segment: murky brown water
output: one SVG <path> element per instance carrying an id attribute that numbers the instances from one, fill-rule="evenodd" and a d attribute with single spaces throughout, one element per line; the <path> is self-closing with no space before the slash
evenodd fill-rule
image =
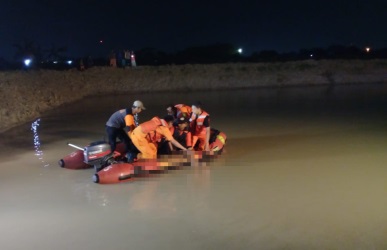
<path id="1" fill-rule="evenodd" d="M 180 93 L 146 94 L 88 99 L 56 110 L 40 118 L 31 131 L 31 124 L 26 124 L 1 135 L 0 152 L 0 229 L 1 249 L 258 249 L 387 249 L 387 85 L 374 85 L 362 86 L 352 85 L 332 88 L 301 88 L 244 90 L 186 94 Z M 92 182 L 93 169 L 76 171 L 59 168 L 56 161 L 73 150 L 65 144 L 69 142 L 81 145 L 103 138 L 105 123 L 111 113 L 130 104 L 136 98 L 143 100 L 148 110 L 141 114 L 143 121 L 155 115 L 164 115 L 165 104 L 202 100 L 211 116 L 213 126 L 227 133 L 228 137 L 225 154 L 210 166 L 173 171 L 157 177 L 114 185 L 99 185 Z"/>

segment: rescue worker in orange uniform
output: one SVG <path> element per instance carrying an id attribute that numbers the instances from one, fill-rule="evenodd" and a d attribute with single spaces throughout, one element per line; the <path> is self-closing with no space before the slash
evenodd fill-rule
<path id="1" fill-rule="evenodd" d="M 202 105 L 201 102 L 196 102 L 192 104 L 192 114 L 190 120 L 190 130 L 192 134 L 193 138 L 193 142 L 195 149 L 203 151 L 203 150 L 208 151 L 210 150 L 209 143 L 210 136 L 211 132 L 210 123 L 210 116 L 207 112 L 202 109 Z M 197 141 L 197 145 L 196 147 L 196 143 Z"/>
<path id="2" fill-rule="evenodd" d="M 111 147 L 111 151 L 114 152 L 116 148 L 116 139 L 119 138 L 125 145 L 126 156 L 129 162 L 133 162 L 138 151 L 134 146 L 130 138 L 130 134 L 137 126 L 136 122 L 138 114 L 143 110 L 146 110 L 142 102 L 138 100 L 135 100 L 130 110 L 129 108 L 119 110 L 112 114 L 106 123 L 106 130 L 108 137 L 109 143 Z"/>
<path id="3" fill-rule="evenodd" d="M 189 119 L 185 117 L 180 117 L 177 122 L 178 123 L 177 127 L 175 127 L 172 136 L 173 134 L 174 139 L 180 143 L 180 144 L 189 149 L 192 149 L 192 135 L 190 131 L 189 130 Z"/>
<path id="4" fill-rule="evenodd" d="M 170 128 L 171 133 L 174 139 L 180 143 L 181 145 L 185 147 L 185 148 L 192 149 L 192 135 L 190 131 L 189 130 L 189 119 L 184 117 L 182 117 L 177 120 L 177 125 Z M 179 150 L 181 149 L 172 146 L 171 143 L 163 138 L 161 142 L 158 146 L 158 155 L 167 155 L 172 153 L 172 151 Z"/>
<path id="5" fill-rule="evenodd" d="M 191 116 L 192 112 L 192 108 L 190 106 L 183 104 L 178 104 L 174 106 L 177 110 L 176 117 L 178 118 L 182 117 L 186 117 L 189 118 Z"/>
<path id="6" fill-rule="evenodd" d="M 157 152 L 158 144 L 161 140 L 164 137 L 173 144 L 173 145 L 182 150 L 188 150 L 174 139 L 169 128 L 173 126 L 173 116 L 168 115 L 161 119 L 158 117 L 153 117 L 152 119 L 141 124 L 136 128 L 135 128 L 131 134 L 131 138 L 133 143 L 137 148 L 141 154 L 139 158 L 146 159 L 157 159 Z"/>
<path id="7" fill-rule="evenodd" d="M 178 126 L 178 120 L 180 117 L 184 117 L 188 118 L 191 116 L 192 110 L 190 106 L 183 104 L 177 104 L 175 105 L 172 104 L 168 105 L 166 110 L 168 115 L 172 115 L 175 119 L 173 126 L 176 127 Z"/>

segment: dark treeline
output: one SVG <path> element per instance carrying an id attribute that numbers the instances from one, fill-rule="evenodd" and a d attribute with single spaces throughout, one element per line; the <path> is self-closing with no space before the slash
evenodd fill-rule
<path id="1" fill-rule="evenodd" d="M 187 64 L 200 64 L 229 63 L 242 62 L 246 63 L 265 62 L 280 62 L 313 59 L 313 60 L 330 59 L 378 59 L 387 58 L 387 48 L 378 49 L 366 48 L 361 48 L 354 46 L 333 45 L 326 48 L 322 48 L 302 49 L 297 52 L 280 53 L 274 50 L 264 50 L 247 55 L 243 54 L 234 45 L 226 43 L 211 44 L 213 45 L 190 47 L 175 53 L 167 53 L 154 48 L 145 48 L 135 51 L 137 65 L 146 65 Z M 20 69 L 23 65 L 23 59 L 28 57 L 33 59 L 35 63 L 30 66 L 34 68 L 64 69 L 69 68 L 80 67 L 80 64 L 85 67 L 98 66 L 109 66 L 109 56 L 93 58 L 92 56 L 87 55 L 76 57 L 70 57 L 66 56 L 67 50 L 66 46 L 58 47 L 53 45 L 48 49 L 41 49 L 38 45 L 33 42 L 25 42 L 22 44 L 13 44 L 16 50 L 14 62 L 10 62 L 4 59 L 0 58 L 0 69 Z"/>
<path id="2" fill-rule="evenodd" d="M 366 59 L 387 58 L 387 48 L 375 50 L 351 46 L 333 45 L 327 48 L 302 49 L 297 52 L 280 53 L 274 50 L 264 50 L 259 52 L 255 52 L 248 56 L 238 52 L 239 49 L 229 44 L 216 44 L 214 45 L 188 48 L 182 51 L 173 54 L 169 54 L 150 48 L 140 50 L 136 52 L 138 63 L 142 65 L 182 64 L 204 64 L 219 63 L 242 62 L 278 62 L 302 60 L 312 59 L 316 60 L 327 59 Z"/>

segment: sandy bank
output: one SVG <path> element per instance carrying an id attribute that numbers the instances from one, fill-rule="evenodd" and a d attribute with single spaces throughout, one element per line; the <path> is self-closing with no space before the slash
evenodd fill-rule
<path id="1" fill-rule="evenodd" d="M 123 69 L 104 67 L 95 67 L 82 72 L 77 70 L 59 71 L 53 71 L 47 70 L 0 72 L 0 132 L 33 119 L 43 112 L 54 108 L 66 103 L 72 102 L 88 96 L 110 94 L 119 92 L 125 93 L 173 90 L 180 91 L 191 91 L 209 89 L 223 89 L 269 87 L 280 87 L 302 85 L 310 86 L 314 85 L 368 83 L 387 83 L 387 60 L 370 60 L 368 61 L 308 61 L 277 63 L 233 64 L 191 65 L 184 65 L 178 66 L 174 65 L 154 67 L 143 66 L 135 68 Z"/>

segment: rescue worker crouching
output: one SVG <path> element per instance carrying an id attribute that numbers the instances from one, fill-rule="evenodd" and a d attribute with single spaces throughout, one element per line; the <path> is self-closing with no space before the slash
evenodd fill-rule
<path id="1" fill-rule="evenodd" d="M 133 162 L 138 152 L 137 148 L 133 144 L 130 138 L 132 132 L 137 126 L 137 116 L 141 111 L 146 109 L 141 101 L 135 100 L 131 108 L 121 109 L 112 114 L 106 123 L 106 131 L 108 136 L 108 140 L 111 147 L 111 151 L 114 152 L 116 148 L 116 139 L 119 138 L 125 145 L 125 149 L 126 155 L 128 162 Z"/>
<path id="2" fill-rule="evenodd" d="M 157 116 L 152 118 L 152 119 L 141 124 L 136 128 L 135 128 L 131 134 L 131 138 L 133 143 L 140 152 L 139 158 L 144 159 L 157 159 L 157 152 L 158 144 L 164 136 L 168 141 L 169 141 L 176 147 L 182 150 L 187 150 L 187 148 L 182 145 L 177 141 L 173 137 L 170 129 L 173 125 L 174 120 L 173 116 L 168 115 L 161 119 Z"/>
<path id="3" fill-rule="evenodd" d="M 176 117 L 179 118 L 184 117 L 189 118 L 191 116 L 192 112 L 192 108 L 190 106 L 183 104 L 177 104 L 174 106 L 177 110 Z"/>
<path id="4" fill-rule="evenodd" d="M 170 128 L 171 133 L 174 139 L 180 143 L 181 145 L 190 150 L 192 150 L 192 136 L 190 131 L 189 130 L 189 119 L 184 117 L 180 117 L 182 118 L 177 119 L 176 124 Z M 173 151 L 179 151 L 182 149 L 172 146 L 171 142 L 167 141 L 164 137 L 158 145 L 158 155 L 168 155 L 172 154 Z"/>
<path id="5" fill-rule="evenodd" d="M 189 149 L 192 149 L 192 135 L 190 131 L 189 130 L 189 119 L 185 117 L 180 117 L 177 121 L 178 125 L 174 128 L 173 135 L 174 139 L 180 143 L 180 144 Z M 177 150 L 179 150 L 178 147 Z"/>
<path id="6" fill-rule="evenodd" d="M 210 116 L 207 112 L 202 109 L 202 103 L 200 102 L 196 102 L 192 104 L 192 114 L 190 120 L 190 130 L 192 134 L 193 140 L 193 145 L 196 151 L 197 150 L 203 151 L 208 151 L 210 150 L 209 143 L 211 131 L 210 124 Z"/>
<path id="7" fill-rule="evenodd" d="M 192 113 L 192 109 L 190 106 L 183 104 L 177 104 L 175 105 L 172 104 L 168 105 L 166 110 L 168 115 L 172 115 L 174 118 L 175 119 L 174 126 L 177 126 L 178 122 L 178 119 L 182 117 L 188 118 L 190 117 Z"/>

